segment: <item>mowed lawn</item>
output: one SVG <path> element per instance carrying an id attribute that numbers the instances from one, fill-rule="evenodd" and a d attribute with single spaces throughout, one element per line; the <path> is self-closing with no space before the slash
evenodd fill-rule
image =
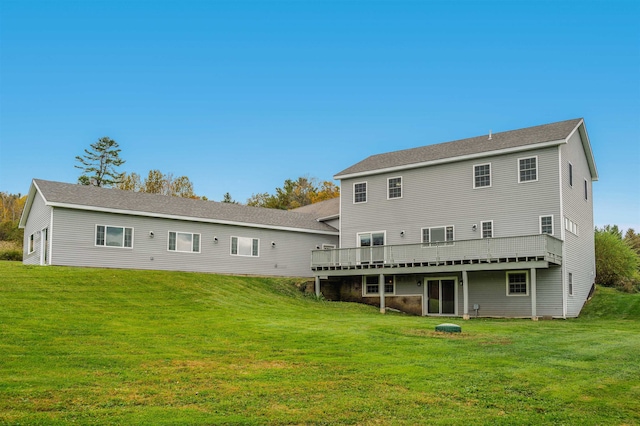
<path id="1" fill-rule="evenodd" d="M 396 314 L 381 315 L 376 308 L 355 304 L 320 301 L 299 292 L 291 279 L 236 277 L 192 273 L 25 266 L 17 262 L 0 262 L 0 424 L 329 424 L 511 424 L 623 425 L 640 424 L 640 295 L 628 295 L 600 288 L 579 319 L 550 321 L 430 318 Z M 462 326 L 463 334 L 435 334 L 435 324 L 454 321 Z"/>

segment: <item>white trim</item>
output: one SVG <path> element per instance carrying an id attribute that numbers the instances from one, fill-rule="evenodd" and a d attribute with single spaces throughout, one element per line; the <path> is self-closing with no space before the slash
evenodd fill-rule
<path id="1" fill-rule="evenodd" d="M 567 259 L 566 253 L 565 234 L 563 219 L 564 215 L 563 175 L 562 170 L 563 161 L 562 156 L 562 147 L 558 145 L 558 156 L 559 166 L 558 171 L 559 175 L 560 215 L 559 217 L 561 221 L 560 232 L 560 237 L 563 242 L 562 247 L 562 253 L 563 259 Z M 568 304 L 568 299 L 566 289 L 565 273 L 566 267 L 566 261 L 563 261 L 561 265 L 562 304 L 563 312 L 563 318 L 567 318 Z"/>
<path id="2" fill-rule="evenodd" d="M 528 270 L 514 270 L 512 271 L 506 271 L 505 277 L 506 279 L 506 297 L 524 297 L 529 296 L 530 290 L 530 278 Z M 513 274 L 522 274 L 523 272 L 526 276 L 526 294 L 518 293 L 510 294 L 509 289 L 509 276 Z"/>
<path id="3" fill-rule="evenodd" d="M 486 220 L 484 221 L 480 221 L 480 235 L 481 239 L 494 238 L 494 229 L 493 225 L 494 221 L 492 220 Z M 484 237 L 483 234 L 483 224 L 486 223 L 490 223 L 491 225 L 491 237 Z"/>
<path id="4" fill-rule="evenodd" d="M 323 250 L 332 249 L 336 249 L 336 245 L 335 244 L 331 244 L 323 243 L 321 247 Z"/>
<path id="5" fill-rule="evenodd" d="M 30 234 L 29 237 L 27 248 L 27 254 L 33 254 L 31 253 L 35 252 L 35 232 L 34 232 Z"/>
<path id="6" fill-rule="evenodd" d="M 534 156 L 522 157 L 518 158 L 517 161 L 517 167 L 518 183 L 524 183 L 537 182 L 539 179 L 539 164 L 538 157 L 539 156 L 535 155 Z M 521 176 L 520 161 L 522 160 L 533 159 L 531 158 L 535 158 L 536 166 L 535 170 L 536 176 L 536 178 L 532 180 L 528 180 L 524 181 L 521 180 Z"/>
<path id="7" fill-rule="evenodd" d="M 47 206 L 68 208 L 72 209 L 121 214 L 135 216 L 162 218 L 195 222 L 220 224 L 263 229 L 269 229 L 325 235 L 339 235 L 339 231 L 325 231 L 302 228 L 296 228 L 283 226 L 248 223 L 226 220 L 203 218 L 199 218 L 186 216 L 147 212 L 119 209 L 115 209 L 91 206 L 86 206 L 71 204 L 53 202 L 47 204 Z"/>
<path id="8" fill-rule="evenodd" d="M 354 182 L 353 185 L 353 193 L 352 200 L 353 204 L 366 204 L 368 201 L 368 182 L 366 181 L 362 181 L 358 182 Z M 356 201 L 356 190 L 355 186 L 357 185 L 361 185 L 362 184 L 366 185 L 365 186 L 365 190 L 364 192 L 365 196 L 365 200 L 363 201 Z"/>
<path id="9" fill-rule="evenodd" d="M 317 218 L 316 220 L 319 222 L 324 222 L 329 220 L 338 219 L 340 216 L 339 212 L 338 214 L 334 214 L 329 216 Z"/>
<path id="10" fill-rule="evenodd" d="M 547 217 L 551 217 L 551 228 L 552 232 L 549 234 L 545 234 L 548 235 L 552 235 L 552 237 L 555 233 L 554 232 L 555 227 L 554 226 L 554 217 L 552 214 L 548 214 L 546 215 L 540 215 L 539 218 L 539 233 L 542 234 L 543 234 L 542 229 L 542 218 Z"/>
<path id="11" fill-rule="evenodd" d="M 427 161 L 399 166 L 389 167 L 367 171 L 351 173 L 343 175 L 338 174 L 334 175 L 333 179 L 340 180 L 399 171 L 407 170 L 441 164 L 495 156 L 511 153 L 520 152 L 564 144 L 567 144 L 567 140 L 561 140 L 551 141 L 542 143 L 526 145 L 523 146 L 489 151 L 478 153 Z"/>
<path id="12" fill-rule="evenodd" d="M 184 253 L 199 254 L 202 252 L 202 235 L 199 233 L 179 231 L 174 231 L 168 230 L 167 237 L 167 251 L 170 252 Z M 178 244 L 177 242 L 178 234 L 187 234 L 191 235 L 191 250 L 187 251 L 183 250 L 178 250 Z M 170 239 L 170 234 L 172 233 L 176 234 L 175 249 L 173 250 L 169 249 Z M 199 251 L 193 251 L 193 238 L 194 234 L 199 236 L 198 247 Z"/>
<path id="13" fill-rule="evenodd" d="M 125 249 L 132 250 L 134 246 L 134 227 L 127 226 L 113 225 L 108 225 L 99 223 L 95 225 L 95 230 L 93 238 L 94 242 L 94 247 L 101 247 L 117 249 Z M 107 238 L 107 227 L 116 228 L 121 228 L 123 231 L 122 246 L 110 246 L 106 244 Z M 104 238 L 104 244 L 102 245 L 97 244 L 97 226 L 102 226 L 105 228 L 104 233 L 105 231 Z M 131 229 L 131 248 L 124 245 L 125 241 L 126 229 Z"/>
<path id="14" fill-rule="evenodd" d="M 401 176 L 393 176 L 395 177 L 391 177 L 387 178 L 387 200 L 389 200 L 402 199 L 404 194 L 403 187 L 403 177 Z M 389 183 L 391 179 L 400 179 L 400 196 L 398 197 L 390 197 L 389 195 L 391 188 L 389 187 Z"/>
<path id="15" fill-rule="evenodd" d="M 479 189 L 488 188 L 492 187 L 493 182 L 492 173 L 492 162 L 487 162 L 489 163 L 475 164 L 471 167 L 473 172 L 472 175 L 473 185 L 473 189 Z M 476 176 L 475 171 L 476 167 L 485 166 L 489 165 L 489 185 L 483 186 L 476 186 Z"/>

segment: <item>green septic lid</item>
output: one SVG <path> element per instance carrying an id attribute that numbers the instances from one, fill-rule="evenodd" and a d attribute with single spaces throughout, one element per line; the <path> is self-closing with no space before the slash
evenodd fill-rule
<path id="1" fill-rule="evenodd" d="M 445 323 L 443 324 L 438 325 L 435 327 L 435 331 L 440 332 L 447 332 L 451 333 L 455 332 L 460 333 L 462 328 L 458 325 L 449 323 Z"/>

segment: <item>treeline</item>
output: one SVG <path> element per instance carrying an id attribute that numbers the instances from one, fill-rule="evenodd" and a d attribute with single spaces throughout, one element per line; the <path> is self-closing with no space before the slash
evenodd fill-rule
<path id="1" fill-rule="evenodd" d="M 23 234 L 23 230 L 19 229 L 18 226 L 24 205 L 27 197 L 20 194 L 13 194 L 2 192 L 0 192 L 0 241 L 13 241 L 22 244 Z"/>
<path id="2" fill-rule="evenodd" d="M 284 185 L 276 189 L 274 194 L 264 193 L 254 194 L 247 201 L 247 205 L 262 207 L 288 210 L 338 197 L 340 194 L 339 187 L 329 181 L 318 182 L 317 178 L 304 177 L 300 177 L 296 180 L 285 179 Z"/>
<path id="3" fill-rule="evenodd" d="M 634 229 L 629 228 L 624 235 L 617 225 L 607 225 L 602 228 L 595 228 L 596 282 L 604 286 L 615 287 L 626 292 L 640 292 L 640 234 L 636 233 Z"/>

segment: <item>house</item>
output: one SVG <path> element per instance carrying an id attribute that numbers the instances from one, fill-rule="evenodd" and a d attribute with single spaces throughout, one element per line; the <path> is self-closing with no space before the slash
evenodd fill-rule
<path id="1" fill-rule="evenodd" d="M 315 292 L 333 300 L 354 301 L 377 305 L 383 313 L 388 307 L 420 315 L 506 317 L 577 317 L 594 284 L 595 268 L 592 183 L 599 178 L 583 119 L 571 120 L 371 156 L 333 176 L 341 182 L 341 198 L 285 211 L 37 180 L 33 180 L 20 224 L 25 229 L 24 264 L 33 264 L 176 270 L 243 274 L 315 277 Z"/>
<path id="2" fill-rule="evenodd" d="M 341 183 L 339 222 L 340 236 L 339 248 L 312 251 L 312 264 L 317 292 L 338 300 L 358 301 L 378 305 L 383 312 L 387 306 L 422 315 L 519 317 L 574 317 L 578 315 L 595 282 L 594 234 L 592 183 L 598 176 L 584 120 L 575 119 L 550 124 L 372 156 L 334 175 Z"/>
<path id="3" fill-rule="evenodd" d="M 310 276 L 309 253 L 313 248 L 334 247 L 338 244 L 338 230 L 321 221 L 311 214 L 143 193 L 34 179 L 31 185 L 20 224 L 25 231 L 23 263 L 27 264 L 170 270 L 304 277 Z"/>

